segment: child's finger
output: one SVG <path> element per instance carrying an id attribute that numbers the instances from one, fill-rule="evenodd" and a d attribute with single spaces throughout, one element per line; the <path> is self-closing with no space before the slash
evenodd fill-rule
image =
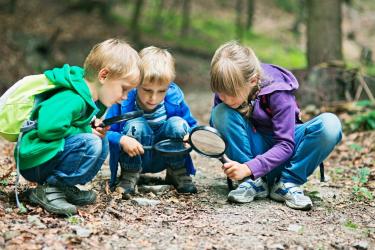
<path id="1" fill-rule="evenodd" d="M 224 173 L 228 176 L 233 173 L 236 169 L 235 167 L 231 167 L 226 169 L 225 168 Z"/>
<path id="2" fill-rule="evenodd" d="M 142 146 L 139 146 L 137 147 L 139 154 L 144 154 L 144 150 Z"/>
<path id="3" fill-rule="evenodd" d="M 232 168 L 233 163 L 231 162 L 227 162 L 229 163 L 224 163 L 222 166 L 223 170 L 226 169 L 230 168 L 231 166 Z"/>

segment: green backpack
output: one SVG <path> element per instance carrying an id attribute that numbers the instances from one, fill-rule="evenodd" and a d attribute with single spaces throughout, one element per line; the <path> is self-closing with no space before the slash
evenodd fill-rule
<path id="1" fill-rule="evenodd" d="M 11 142 L 18 142 L 22 139 L 22 134 L 36 127 L 36 122 L 29 119 L 36 104 L 48 98 L 58 87 L 43 74 L 27 76 L 17 82 L 0 97 L 0 136 Z M 18 196 L 18 188 L 20 172 L 19 167 L 19 143 L 17 143 L 16 156 L 17 160 L 16 169 L 17 173 L 16 177 L 15 194 L 17 206 L 20 210 L 21 213 L 26 212 L 26 209 L 22 203 L 20 203 Z"/>
<path id="2" fill-rule="evenodd" d="M 26 128 L 32 124 L 28 121 L 35 105 L 42 99 L 44 93 L 51 92 L 49 91 L 58 88 L 55 84 L 48 80 L 44 74 L 37 75 L 33 75 L 27 76 L 17 82 L 4 93 L 0 98 L 0 136 L 11 142 L 16 142 L 22 129 Z"/>

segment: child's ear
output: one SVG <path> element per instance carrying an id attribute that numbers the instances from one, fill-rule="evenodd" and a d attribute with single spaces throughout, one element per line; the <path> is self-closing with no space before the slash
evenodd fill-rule
<path id="1" fill-rule="evenodd" d="M 102 68 L 99 72 L 98 74 L 98 78 L 101 83 L 105 83 L 104 82 L 108 76 L 109 72 L 110 71 L 106 68 Z"/>

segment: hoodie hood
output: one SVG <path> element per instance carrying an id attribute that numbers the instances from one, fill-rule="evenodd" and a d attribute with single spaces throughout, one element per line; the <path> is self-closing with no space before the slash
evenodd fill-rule
<path id="1" fill-rule="evenodd" d="M 261 90 L 259 95 L 264 95 L 272 93 L 276 91 L 294 91 L 298 89 L 299 85 L 297 80 L 291 72 L 281 67 L 275 65 L 262 63 L 261 65 L 263 72 L 263 77 L 261 81 Z"/>
<path id="2" fill-rule="evenodd" d="M 49 70 L 45 71 L 44 74 L 49 80 L 59 87 L 71 89 L 78 93 L 93 109 L 97 109 L 97 108 L 93 100 L 87 84 L 84 79 L 84 71 L 81 67 L 75 66 L 71 66 L 66 64 L 61 68 L 56 68 Z"/>

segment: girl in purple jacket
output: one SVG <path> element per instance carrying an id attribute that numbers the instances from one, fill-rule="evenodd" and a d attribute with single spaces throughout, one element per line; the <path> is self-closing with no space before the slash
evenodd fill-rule
<path id="1" fill-rule="evenodd" d="M 236 42 L 228 42 L 217 49 L 211 63 L 211 88 L 215 95 L 215 103 L 211 115 L 211 122 L 224 137 L 228 145 L 226 153 L 232 161 L 223 165 L 224 173 L 233 180 L 244 180 L 236 189 L 231 191 L 228 196 L 229 201 L 243 203 L 250 202 L 257 198 L 263 198 L 269 195 L 273 200 L 285 202 L 287 206 L 296 209 L 306 210 L 312 208 L 312 200 L 304 194 L 302 186 L 317 167 L 329 154 L 342 138 L 341 124 L 336 115 L 329 113 L 324 113 L 303 124 L 299 122 L 299 112 L 293 92 L 298 88 L 298 83 L 295 77 L 288 71 L 278 66 L 267 64 L 261 64 L 252 50 Z"/>

